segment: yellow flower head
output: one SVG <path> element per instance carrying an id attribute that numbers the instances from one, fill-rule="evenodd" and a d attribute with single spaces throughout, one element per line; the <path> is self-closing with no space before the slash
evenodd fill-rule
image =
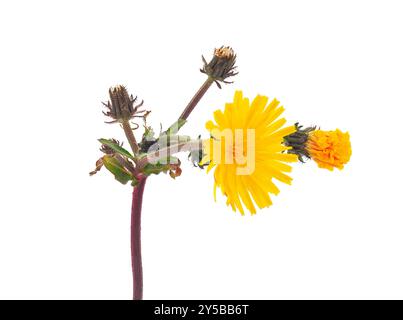
<path id="1" fill-rule="evenodd" d="M 241 91 L 236 91 L 234 97 L 234 101 L 225 105 L 224 111 L 218 110 L 214 112 L 214 121 L 206 122 L 206 128 L 210 131 L 211 139 L 204 141 L 203 148 L 204 156 L 201 162 L 203 164 L 209 163 L 207 172 L 215 167 L 214 177 L 215 181 L 214 192 L 216 198 L 216 188 L 219 187 L 234 211 L 238 210 L 244 215 L 244 205 L 252 214 L 256 213 L 255 203 L 259 208 L 269 207 L 272 203 L 269 193 L 278 194 L 279 190 L 273 182 L 273 178 L 290 185 L 292 178 L 283 172 L 291 172 L 291 167 L 284 162 L 297 162 L 297 155 L 284 153 L 284 151 L 291 148 L 283 145 L 283 137 L 296 131 L 295 126 L 283 127 L 286 122 L 284 118 L 278 119 L 284 109 L 275 98 L 268 104 L 268 97 L 258 95 L 250 104 L 249 98 L 244 98 Z"/>
<path id="2" fill-rule="evenodd" d="M 339 169 L 343 169 L 344 165 L 349 161 L 352 153 L 349 132 L 344 133 L 338 129 L 334 131 L 315 130 L 309 133 L 309 136 L 306 147 L 311 158 L 317 163 L 320 168 L 325 168 L 331 170 L 335 167 Z"/>

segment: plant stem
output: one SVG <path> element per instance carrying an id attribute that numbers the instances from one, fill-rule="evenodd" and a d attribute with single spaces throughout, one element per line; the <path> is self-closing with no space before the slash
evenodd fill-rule
<path id="1" fill-rule="evenodd" d="M 143 273 L 142 266 L 141 243 L 141 215 L 143 194 L 146 181 L 146 176 L 139 179 L 138 185 L 134 187 L 133 192 L 132 202 L 131 223 L 131 253 L 132 261 L 133 283 L 133 300 L 143 300 Z"/>
<path id="2" fill-rule="evenodd" d="M 139 179 L 138 184 L 134 187 L 132 201 L 131 224 L 131 249 L 132 261 L 133 283 L 133 300 L 143 300 L 143 273 L 142 266 L 141 243 L 141 214 L 143 194 L 146 181 L 146 176 Z M 210 76 L 203 84 L 190 101 L 181 115 L 179 119 L 186 120 L 214 81 Z M 130 125 L 128 121 L 123 121 L 122 124 L 124 131 L 131 148 L 135 155 L 138 153 L 139 148 Z M 141 169 L 151 160 L 158 159 L 159 155 L 163 155 L 170 154 L 170 151 L 173 151 L 173 145 L 165 150 L 160 150 L 150 156 L 140 160 L 136 165 L 136 169 Z M 194 143 L 186 142 L 186 143 L 175 145 L 176 152 L 190 149 Z"/>
<path id="3" fill-rule="evenodd" d="M 184 110 L 179 118 L 179 119 L 186 120 L 190 114 L 194 109 L 198 103 L 210 87 L 214 81 L 212 78 L 208 77 L 208 78 L 203 84 L 190 101 Z"/>
<path id="4" fill-rule="evenodd" d="M 122 125 L 127 139 L 135 156 L 138 152 L 139 148 L 131 127 L 129 121 L 126 120 L 122 122 Z"/>

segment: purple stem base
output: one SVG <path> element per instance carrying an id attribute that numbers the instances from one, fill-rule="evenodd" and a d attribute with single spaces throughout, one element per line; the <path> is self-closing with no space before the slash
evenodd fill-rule
<path id="1" fill-rule="evenodd" d="M 143 300 L 143 273 L 142 266 L 141 243 L 141 215 L 143 194 L 146 181 L 146 178 L 141 178 L 137 186 L 133 190 L 132 204 L 131 219 L 131 253 L 132 261 L 133 283 L 133 300 Z"/>

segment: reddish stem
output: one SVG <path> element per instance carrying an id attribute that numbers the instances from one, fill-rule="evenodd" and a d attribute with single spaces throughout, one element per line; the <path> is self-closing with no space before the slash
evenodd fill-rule
<path id="1" fill-rule="evenodd" d="M 132 202 L 131 223 L 131 249 L 132 261 L 133 283 L 133 300 L 143 300 L 143 273 L 142 266 L 141 243 L 141 214 L 143 194 L 146 181 L 145 176 L 139 179 L 138 185 L 134 187 L 133 192 Z"/>
<path id="2" fill-rule="evenodd" d="M 203 84 L 190 101 L 183 112 L 179 118 L 180 119 L 186 120 L 204 95 L 213 83 L 214 81 L 213 79 L 209 77 Z"/>

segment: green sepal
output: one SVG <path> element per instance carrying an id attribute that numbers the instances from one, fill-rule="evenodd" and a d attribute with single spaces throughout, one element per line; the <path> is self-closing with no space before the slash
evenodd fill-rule
<path id="1" fill-rule="evenodd" d="M 122 147 L 110 140 L 101 138 L 97 140 L 102 144 L 107 146 L 114 150 L 116 152 L 128 158 L 133 159 L 134 159 L 134 156 L 128 151 Z"/>
<path id="2" fill-rule="evenodd" d="M 129 181 L 134 179 L 134 177 L 122 166 L 118 160 L 111 156 L 104 156 L 103 159 L 103 163 L 106 169 L 108 169 L 114 176 L 116 180 L 123 184 L 125 184 Z"/>

